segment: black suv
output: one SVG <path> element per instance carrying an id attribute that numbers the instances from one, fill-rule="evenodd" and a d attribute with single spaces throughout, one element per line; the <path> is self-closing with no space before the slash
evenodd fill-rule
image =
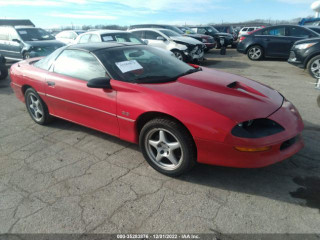
<path id="1" fill-rule="evenodd" d="M 211 26 L 194 26 L 189 28 L 193 29 L 192 30 L 199 34 L 203 34 L 208 35 L 214 37 L 214 39 L 217 43 L 217 48 L 221 48 L 223 46 L 234 46 L 234 44 L 233 35 L 232 35 L 228 33 L 219 32 L 218 30 Z M 224 42 L 223 43 L 223 44 L 220 43 Z"/>
<path id="2" fill-rule="evenodd" d="M 233 40 L 236 42 L 238 38 L 238 33 L 236 31 L 233 27 L 234 26 L 226 25 L 214 25 L 213 27 L 219 31 L 219 32 L 228 33 L 232 35 L 233 36 Z"/>
<path id="3" fill-rule="evenodd" d="M 308 69 L 309 72 L 312 77 L 316 78 L 320 78 L 320 38 L 312 38 L 304 40 L 298 41 L 293 45 L 293 46 L 291 50 L 289 59 L 288 60 L 289 63 L 303 69 Z"/>
<path id="4" fill-rule="evenodd" d="M 0 20 L 0 54 L 7 59 L 14 60 L 18 60 L 26 59 L 32 57 L 45 56 L 51 53 L 55 50 L 65 45 L 64 43 L 58 41 L 50 34 L 44 30 L 40 28 L 36 28 L 30 21 L 16 20 Z"/>

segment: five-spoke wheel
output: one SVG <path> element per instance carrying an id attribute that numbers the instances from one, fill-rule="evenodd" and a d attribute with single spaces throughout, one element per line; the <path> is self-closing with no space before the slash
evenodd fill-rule
<path id="1" fill-rule="evenodd" d="M 257 61 L 257 60 L 261 60 L 263 57 L 263 49 L 259 46 L 253 46 L 249 48 L 247 54 L 250 60 Z"/>
<path id="2" fill-rule="evenodd" d="M 150 165 L 158 171 L 169 176 L 176 176 L 185 172 L 191 168 L 196 161 L 196 153 L 193 140 L 187 129 L 181 124 L 175 121 L 167 119 L 154 119 L 144 125 L 140 133 L 140 147 L 144 156 Z"/>
<path id="3" fill-rule="evenodd" d="M 49 114 L 47 107 L 43 101 L 35 90 L 31 88 L 30 88 L 26 90 L 25 95 L 25 101 L 27 109 L 32 119 L 37 123 L 42 125 L 46 124 L 51 120 L 51 116 Z"/>
<path id="4" fill-rule="evenodd" d="M 308 69 L 311 76 L 318 79 L 319 77 L 320 79 L 320 56 L 316 56 L 314 57 L 308 62 L 307 69 Z"/>

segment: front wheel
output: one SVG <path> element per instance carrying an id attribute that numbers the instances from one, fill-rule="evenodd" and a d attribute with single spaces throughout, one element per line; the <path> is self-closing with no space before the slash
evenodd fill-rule
<path id="1" fill-rule="evenodd" d="M 180 61 L 185 61 L 186 59 L 186 58 L 183 52 L 182 52 L 178 50 L 172 50 L 172 51 L 177 59 L 182 60 Z"/>
<path id="2" fill-rule="evenodd" d="M 308 62 L 307 66 L 307 70 L 308 68 L 309 74 L 314 78 L 318 78 L 316 79 L 320 78 L 320 55 L 314 57 Z"/>
<path id="3" fill-rule="evenodd" d="M 148 163 L 156 170 L 161 173 L 170 176 L 178 176 L 186 172 L 192 168 L 196 162 L 196 152 L 193 140 L 190 134 L 184 126 L 177 122 L 167 119 L 154 119 L 149 122 L 142 128 L 139 139 L 140 147 L 143 154 Z"/>
<path id="4" fill-rule="evenodd" d="M 257 61 L 262 59 L 264 55 L 263 56 L 264 51 L 263 51 L 262 47 L 256 45 L 251 47 L 248 50 L 247 54 L 249 59 L 253 61 Z"/>
<path id="5" fill-rule="evenodd" d="M 30 53 L 28 52 L 24 52 L 23 55 L 23 59 L 25 60 L 30 58 Z"/>
<path id="6" fill-rule="evenodd" d="M 31 88 L 29 88 L 25 93 L 25 101 L 27 109 L 32 119 L 37 123 L 41 125 L 45 125 L 49 123 L 52 119 L 52 118 L 49 113 L 48 109 L 46 105 L 35 90 Z"/>

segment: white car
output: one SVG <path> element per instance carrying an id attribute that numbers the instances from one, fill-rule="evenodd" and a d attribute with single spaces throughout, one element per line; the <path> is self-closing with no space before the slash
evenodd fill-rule
<path id="1" fill-rule="evenodd" d="M 96 31 L 87 32 L 78 36 L 74 43 L 77 44 L 93 42 L 97 43 L 98 42 L 128 42 L 147 45 L 147 43 L 130 32 L 118 30 L 94 30 Z M 175 56 L 172 52 L 159 48 L 172 56 Z"/>
<path id="2" fill-rule="evenodd" d="M 203 60 L 205 45 L 201 42 L 195 39 L 188 37 L 183 36 L 177 33 L 167 29 L 143 28 L 139 29 L 136 29 L 128 31 L 132 33 L 137 37 L 142 39 L 147 42 L 148 45 L 168 50 L 174 53 L 177 58 L 183 61 L 201 61 Z"/>
<path id="3" fill-rule="evenodd" d="M 63 31 L 59 33 L 55 36 L 56 39 L 68 45 L 73 44 L 74 44 L 77 37 L 81 34 L 85 33 L 85 31 L 83 30 L 71 30 L 69 31 Z"/>
<path id="4" fill-rule="evenodd" d="M 250 32 L 260 29 L 262 28 L 260 27 L 245 27 L 241 29 L 238 35 L 238 37 L 240 37 L 249 33 Z"/>

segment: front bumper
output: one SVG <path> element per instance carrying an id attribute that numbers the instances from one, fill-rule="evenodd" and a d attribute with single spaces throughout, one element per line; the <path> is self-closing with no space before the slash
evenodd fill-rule
<path id="1" fill-rule="evenodd" d="M 303 140 L 301 134 L 304 127 L 302 120 L 299 114 L 292 104 L 286 101 L 280 109 L 268 118 L 275 121 L 284 127 L 285 131 L 271 136 L 257 139 L 245 139 L 232 137 L 227 137 L 224 142 L 216 142 L 200 139 L 195 139 L 198 152 L 198 162 L 213 165 L 241 168 L 258 168 L 267 166 L 284 160 L 299 152 L 304 146 Z M 267 146 L 272 148 L 270 150 L 262 152 L 241 152 L 235 149 L 235 146 L 258 148 Z"/>
<path id="2" fill-rule="evenodd" d="M 304 69 L 305 68 L 304 59 L 303 60 L 300 54 L 298 54 L 300 53 L 292 50 L 290 52 L 289 60 L 288 58 L 288 63 L 289 63 L 293 65 Z"/>
<path id="3" fill-rule="evenodd" d="M 240 53 L 246 54 L 246 48 L 244 44 L 242 44 L 244 43 L 239 41 L 237 45 L 237 51 Z"/>

